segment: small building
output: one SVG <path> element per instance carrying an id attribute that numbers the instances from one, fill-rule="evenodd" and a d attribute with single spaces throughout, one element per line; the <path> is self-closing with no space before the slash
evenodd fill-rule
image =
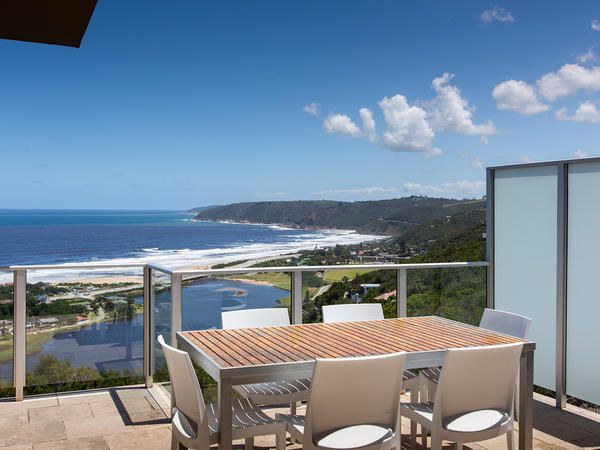
<path id="1" fill-rule="evenodd" d="M 380 284 L 376 283 L 372 284 L 361 284 L 360 286 L 363 290 L 363 294 L 366 294 L 369 290 L 380 287 Z"/>

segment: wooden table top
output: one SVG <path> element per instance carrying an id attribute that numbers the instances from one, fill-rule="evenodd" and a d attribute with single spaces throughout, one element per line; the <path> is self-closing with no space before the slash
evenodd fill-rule
<path id="1" fill-rule="evenodd" d="M 442 350 L 453 348 L 483 346 L 521 342 L 529 342 L 505 335 L 435 316 L 426 316 L 362 322 L 324 324 L 320 323 L 261 328 L 189 331 L 178 333 L 187 341 L 215 362 L 221 369 L 307 361 L 312 361 L 318 358 L 336 358 L 375 355 L 404 351 L 415 352 Z"/>

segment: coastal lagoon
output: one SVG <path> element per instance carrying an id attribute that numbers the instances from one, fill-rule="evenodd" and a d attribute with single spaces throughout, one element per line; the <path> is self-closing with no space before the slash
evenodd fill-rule
<path id="1" fill-rule="evenodd" d="M 31 371 L 38 365 L 41 355 L 51 355 L 61 360 L 69 360 L 74 367 L 88 367 L 102 371 L 116 370 L 120 372 L 127 370 L 138 375 L 142 375 L 143 363 L 143 314 L 137 314 L 131 318 L 114 321 L 105 321 L 83 326 L 77 329 L 56 333 L 42 345 L 41 351 L 27 355 L 27 371 Z M 196 329 L 219 328 L 221 324 L 221 311 L 249 308 L 263 308 L 281 306 L 277 301 L 288 296 L 289 292 L 275 287 L 245 283 L 234 280 L 204 279 L 183 287 L 183 329 Z M 170 291 L 165 290 L 157 293 L 155 300 L 155 334 L 165 333 L 167 338 L 170 331 Z M 0 379 L 6 380 L 11 378 L 12 362 L 0 363 Z M 135 302 L 142 303 L 142 298 L 137 298 Z"/>

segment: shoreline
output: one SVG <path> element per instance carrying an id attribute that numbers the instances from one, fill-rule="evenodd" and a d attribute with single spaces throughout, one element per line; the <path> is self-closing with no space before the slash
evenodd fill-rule
<path id="1" fill-rule="evenodd" d="M 337 245 L 355 245 L 365 242 L 373 242 L 389 238 L 389 236 L 360 234 L 353 230 L 318 229 L 322 234 L 311 239 L 301 235 L 284 242 L 246 243 L 230 247 L 226 246 L 208 249 L 198 249 L 194 250 L 184 249 L 157 250 L 153 252 L 140 252 L 139 256 L 128 258 L 118 258 L 92 262 L 102 267 L 102 264 L 111 265 L 139 263 L 140 268 L 106 269 L 99 268 L 81 269 L 72 269 L 68 266 L 78 264 L 74 262 L 58 265 L 58 269 L 37 270 L 28 274 L 28 281 L 33 284 L 39 282 L 62 283 L 71 282 L 85 282 L 96 283 L 96 279 L 104 279 L 108 283 L 120 279 L 128 282 L 136 277 L 140 278 L 141 266 L 148 263 L 152 263 L 170 269 L 176 269 L 203 270 L 218 264 L 229 264 L 239 261 L 271 258 L 276 259 L 292 254 L 316 248 L 331 248 Z M 6 271 L 6 275 L 0 274 L 0 284 L 11 283 L 12 275 Z M 275 224 L 252 224 L 271 228 L 279 226 Z M 316 231 L 315 229 L 297 228 L 296 230 Z M 114 275 L 109 273 L 114 270 Z"/>

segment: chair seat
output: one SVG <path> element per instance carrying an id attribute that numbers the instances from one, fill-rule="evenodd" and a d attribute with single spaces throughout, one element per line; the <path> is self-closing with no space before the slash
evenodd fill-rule
<path id="1" fill-rule="evenodd" d="M 487 410 L 480 410 L 454 416 L 444 421 L 442 425 L 444 429 L 454 432 L 465 433 L 481 432 L 489 429 L 501 427 L 509 423 L 511 419 L 509 414 L 503 411 L 486 409 Z M 408 418 L 424 425 L 429 428 L 432 423 L 434 402 L 425 402 L 423 403 L 406 403 L 401 406 L 403 415 Z"/>
<path id="2" fill-rule="evenodd" d="M 273 404 L 273 402 L 285 403 L 289 403 L 297 401 L 307 400 L 309 395 L 311 382 L 311 378 L 306 378 L 289 381 L 281 381 L 247 384 L 236 386 L 233 388 L 244 397 L 250 399 L 258 404 Z"/>
<path id="3" fill-rule="evenodd" d="M 234 437 L 239 434 L 235 431 L 242 431 L 247 428 L 276 425 L 283 422 L 280 420 L 274 419 L 267 415 L 257 406 L 251 400 L 245 399 L 241 399 L 233 401 L 232 418 L 233 433 Z M 218 418 L 218 407 L 215 403 L 206 405 L 209 431 L 211 435 L 216 435 L 219 429 Z"/>
<path id="4" fill-rule="evenodd" d="M 503 411 L 487 409 L 488 410 L 481 410 L 455 416 L 443 422 L 443 427 L 449 431 L 458 432 L 467 432 L 465 433 L 483 431 L 497 427 L 501 427 L 509 423 L 511 419 L 509 414 Z"/>
<path id="5" fill-rule="evenodd" d="M 357 425 L 343 428 L 319 437 L 316 445 L 323 448 L 340 449 L 350 449 L 359 448 L 383 442 L 393 436 L 393 430 L 381 426 L 369 424 Z M 282 418 L 286 421 L 287 429 L 292 438 L 302 442 L 304 433 L 305 417 L 296 415 L 278 415 L 278 418 Z"/>

